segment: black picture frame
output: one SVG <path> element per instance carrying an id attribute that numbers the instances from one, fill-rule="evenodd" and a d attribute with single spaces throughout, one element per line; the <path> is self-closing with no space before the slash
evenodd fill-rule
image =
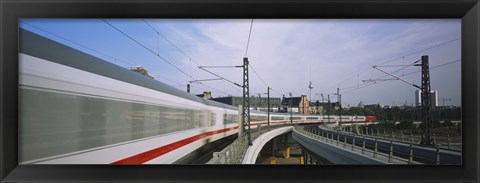
<path id="1" fill-rule="evenodd" d="M 16 1 L 0 0 L 1 51 L 0 76 L 0 180 L 4 182 L 131 182 L 272 182 L 419 182 L 479 182 L 479 127 L 478 92 L 480 49 L 480 4 L 478 0 L 310 0 L 284 0 L 189 0 L 139 1 L 131 0 L 123 1 L 63 0 Z M 410 166 L 294 166 L 284 165 L 270 166 L 248 165 L 99 165 L 18 165 L 17 133 L 18 125 L 18 18 L 287 18 L 292 19 L 307 18 L 462 18 L 462 77 L 463 165 L 459 166 L 440 166 L 432 165 Z"/>

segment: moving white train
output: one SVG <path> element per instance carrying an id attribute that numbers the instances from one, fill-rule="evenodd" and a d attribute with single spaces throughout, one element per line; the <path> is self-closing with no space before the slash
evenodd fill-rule
<path id="1" fill-rule="evenodd" d="M 238 132 L 238 108 L 213 101 L 205 100 L 152 79 L 35 34 L 20 28 L 19 79 L 19 155 L 21 164 L 171 164 L 207 143 L 227 137 Z M 321 122 L 328 120 L 326 116 L 311 116 L 293 115 L 293 123 Z M 263 112 L 251 111 L 252 128 L 259 124 L 267 124 L 267 114 Z M 272 125 L 290 122 L 290 114 L 273 113 L 270 118 Z M 361 121 L 376 120 L 372 116 L 342 116 L 342 121 Z M 338 121 L 338 116 L 330 116 L 331 122 Z"/>

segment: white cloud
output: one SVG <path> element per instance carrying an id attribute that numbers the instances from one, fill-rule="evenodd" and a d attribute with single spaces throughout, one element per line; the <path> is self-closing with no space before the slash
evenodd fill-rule
<path id="1" fill-rule="evenodd" d="M 454 42 L 402 58 L 405 55 L 460 37 L 460 20 L 359 20 L 355 19 L 349 20 L 296 20 L 255 19 L 248 52 L 250 63 L 266 83 L 276 91 L 285 94 L 292 92 L 296 95 L 304 94 L 309 95 L 308 87 L 310 76 L 314 85 L 312 95 L 322 92 L 326 94 L 336 92 L 336 88 L 354 88 L 357 84 L 362 84 L 361 80 L 378 78 L 384 74 L 368 68 L 393 58 L 399 58 L 387 64 L 406 64 L 419 59 L 422 54 L 430 55 L 432 66 L 460 58 L 460 41 Z M 192 20 L 147 20 L 150 24 L 181 49 L 197 63 L 206 66 L 230 66 L 241 65 L 245 52 L 251 19 L 233 20 L 235 19 L 207 20 L 194 19 Z M 160 55 L 173 63 L 182 70 L 196 79 L 208 79 L 216 77 L 199 69 L 184 55 L 166 41 L 157 37 L 153 31 L 140 20 L 130 21 L 111 21 L 116 25 L 149 48 L 156 51 L 160 48 Z M 139 64 L 148 66 L 150 70 L 174 81 L 179 85 L 188 83 L 191 79 L 167 64 L 156 56 L 146 51 L 108 26 L 103 26 L 113 32 L 106 37 L 111 48 L 99 50 L 116 50 L 110 54 Z M 372 103 L 391 104 L 394 100 L 403 103 L 407 100 L 413 101 L 413 88 L 399 81 L 391 81 L 348 92 L 343 96 L 344 102 L 355 105 L 361 100 L 366 104 Z M 442 89 L 438 92 L 460 103 L 460 92 L 457 84 L 460 80 L 460 64 L 452 65 L 438 70 L 453 72 L 447 77 L 432 69 L 432 86 Z M 204 82 L 221 93 L 213 91 L 215 96 L 230 94 L 241 95 L 241 88 L 222 81 Z M 242 84 L 242 69 L 229 68 L 231 69 L 209 69 L 214 72 L 237 83 Z M 250 93 L 266 92 L 266 87 L 250 68 Z M 202 90 L 212 90 L 200 85 L 191 85 L 198 94 Z M 418 83 L 420 76 L 413 75 L 406 78 Z M 83 40 L 87 36 L 83 35 L 76 40 Z M 410 68 L 408 72 L 417 70 L 420 68 Z M 97 39 L 103 36 L 91 35 Z M 280 97 L 274 91 L 273 96 Z M 398 68 L 386 69 L 392 71 Z"/>
<path id="2" fill-rule="evenodd" d="M 333 88 L 327 92 L 333 93 L 337 87 L 351 87 L 359 84 L 361 79 L 368 79 L 370 72 L 354 77 L 351 81 L 335 86 L 339 83 L 384 60 L 399 57 L 413 51 L 430 47 L 447 40 L 460 30 L 459 23 L 452 22 L 442 23 L 441 21 L 431 22 L 424 20 L 418 22 L 400 21 L 394 21 L 390 24 L 387 19 L 382 21 L 364 20 L 358 21 L 352 20 L 328 20 L 324 21 L 308 20 L 285 20 L 281 21 L 273 20 L 254 20 L 248 55 L 251 64 L 267 84 L 279 92 L 286 94 L 291 90 L 296 95 L 305 94 L 309 95 L 308 84 L 310 77 L 310 70 L 314 88 L 312 95 L 328 88 Z M 190 53 L 195 60 L 204 65 L 240 65 L 244 56 L 250 24 L 250 20 L 223 20 L 219 22 L 209 20 L 196 23 L 195 28 L 199 34 L 205 37 L 202 42 L 195 42 L 194 52 Z M 387 98 L 395 98 L 396 96 L 389 95 L 367 94 L 361 91 L 375 92 L 368 88 L 382 89 L 382 85 L 359 89 L 360 96 L 352 91 L 348 94 L 357 98 L 345 96 L 352 103 L 363 98 L 369 102 L 387 102 L 394 101 L 389 99 L 375 99 L 379 96 Z M 242 78 L 241 69 L 211 69 L 210 70 L 236 82 L 241 83 Z M 254 75 L 253 70 L 250 71 L 251 92 L 266 92 L 266 86 Z M 391 83 L 382 84 L 394 88 L 404 93 L 392 92 L 405 97 L 399 97 L 399 101 L 410 97 L 409 89 L 404 83 Z M 225 82 L 213 82 L 205 84 L 231 92 L 236 91 L 235 95 L 241 95 L 240 88 L 225 86 Z M 209 78 L 214 77 L 200 70 L 197 78 Z M 194 36 L 189 36 L 181 33 L 185 42 L 196 40 Z M 439 28 L 446 28 L 445 31 L 437 30 Z M 381 76 L 377 71 L 374 76 Z M 409 57 L 407 61 L 413 61 Z M 434 55 L 439 53 L 430 52 Z M 460 56 L 458 54 L 450 57 Z"/>

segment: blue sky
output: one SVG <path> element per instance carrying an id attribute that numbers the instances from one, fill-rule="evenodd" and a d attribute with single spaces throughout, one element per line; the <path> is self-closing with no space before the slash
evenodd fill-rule
<path id="1" fill-rule="evenodd" d="M 309 80 L 313 82 L 312 98 L 321 100 L 320 93 L 331 94 L 331 101 L 336 101 L 334 94 L 339 87 L 342 95 L 342 103 L 355 106 L 362 100 L 364 104 L 401 105 L 414 103 L 414 92 L 416 88 L 398 80 L 370 83 L 362 81 L 382 78 L 385 74 L 371 67 L 375 65 L 400 65 L 411 64 L 423 55 L 429 55 L 431 70 L 431 88 L 439 91 L 439 103 L 443 105 L 442 98 L 451 99 L 445 105 L 461 105 L 461 19 L 409 19 L 405 20 L 383 19 L 379 20 L 371 19 L 318 19 L 298 20 L 254 19 L 247 56 L 253 69 L 259 74 L 263 83 L 250 68 L 250 94 L 266 93 L 266 84 L 272 88 L 271 95 L 278 98 L 291 92 L 296 96 L 307 95 L 310 99 Z M 21 27 L 126 68 L 133 66 L 140 65 L 147 69 L 157 80 L 184 90 L 188 81 L 215 78 L 215 76 L 197 68 L 197 66 L 230 66 L 241 65 L 245 54 L 251 19 L 105 19 L 106 23 L 100 19 L 23 19 L 19 22 Z M 192 83 L 192 94 L 211 90 L 214 97 L 230 95 L 241 96 L 242 89 L 225 81 L 211 81 L 200 84 Z M 211 68 L 209 70 L 237 83 L 242 83 L 242 70 L 234 68 Z M 394 74 L 407 81 L 420 85 L 420 67 L 408 67 Z M 403 67 L 379 67 L 384 71 L 393 72 Z M 110 23 L 130 37 L 128 37 L 109 25 Z M 177 69 L 168 64 L 165 60 L 175 65 Z"/>

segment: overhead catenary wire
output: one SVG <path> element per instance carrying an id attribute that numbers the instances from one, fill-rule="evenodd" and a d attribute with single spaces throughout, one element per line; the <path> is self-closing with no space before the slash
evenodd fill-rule
<path id="1" fill-rule="evenodd" d="M 282 94 L 271 88 L 270 87 L 260 76 L 256 71 L 252 65 L 252 64 L 249 63 L 248 65 L 251 67 L 254 72 L 257 77 L 259 78 L 262 83 L 273 91 L 280 95 L 282 95 Z M 253 20 L 252 18 L 250 26 L 249 33 L 246 46 L 245 57 L 247 57 L 248 53 L 249 45 L 251 37 L 252 30 L 254 18 Z"/>
<path id="2" fill-rule="evenodd" d="M 203 70 L 209 73 L 222 79 L 237 86 L 241 87 L 241 85 L 239 85 L 239 84 L 229 80 L 219 75 L 205 69 L 201 66 L 198 67 L 198 68 Z"/>
<path id="3" fill-rule="evenodd" d="M 250 63 L 249 64 L 250 68 L 252 68 L 252 69 L 256 75 L 265 86 L 269 87 L 269 86 L 259 75 Z"/>
<path id="4" fill-rule="evenodd" d="M 342 92 L 343 91 L 356 88 L 359 89 L 364 88 L 364 87 L 372 85 L 381 82 L 386 81 L 388 80 L 380 80 L 388 76 L 388 74 L 386 74 L 381 77 L 374 80 L 379 80 L 381 81 L 377 81 L 368 83 L 363 83 L 362 85 L 358 85 L 344 88 L 342 88 Z M 402 70 L 403 70 L 408 67 L 411 66 L 415 65 L 420 59 L 413 62 L 414 63 L 404 66 L 406 65 L 402 65 L 403 67 L 392 72 L 392 74 L 394 74 Z M 403 75 L 401 76 L 405 76 L 407 75 Z M 343 93 L 345 93 L 344 91 Z"/>
<path id="5" fill-rule="evenodd" d="M 362 85 L 358 86 L 353 86 L 340 89 L 343 91 L 342 94 L 349 93 L 356 90 L 370 86 L 376 84 L 387 81 L 385 80 L 381 80 L 379 81 L 367 83 L 363 83 Z M 454 60 L 456 61 L 452 61 L 445 63 L 439 65 L 433 66 L 429 68 L 430 70 L 435 69 L 440 67 L 458 62 L 461 62 L 461 60 Z M 420 71 L 414 71 L 416 72 L 412 72 L 405 74 L 399 77 L 403 77 L 418 73 L 422 72 Z M 385 77 L 389 75 L 383 75 L 385 76 L 378 78 L 381 79 Z M 393 73 L 400 71 L 398 70 Z"/>
<path id="6" fill-rule="evenodd" d="M 427 50 L 441 46 L 461 39 L 462 38 L 454 38 L 456 39 L 451 39 L 451 40 L 440 43 L 434 46 L 429 47 L 421 50 L 412 52 L 405 55 L 400 56 L 402 57 L 397 57 L 393 59 L 390 59 L 384 62 L 377 64 L 378 65 L 384 64 L 387 63 L 392 62 L 401 58 L 402 58 L 416 54 L 423 52 Z"/>
<path id="7" fill-rule="evenodd" d="M 342 89 L 343 92 L 341 93 L 349 93 L 349 92 L 357 90 L 363 88 L 386 81 L 388 80 L 380 80 L 378 81 L 371 82 L 367 83 L 364 83 L 360 86 L 355 86 L 343 88 Z M 457 60 L 455 61 L 454 61 L 442 64 L 435 66 L 429 68 L 432 69 L 433 69 L 450 64 L 457 62 L 459 62 L 462 60 Z M 422 71 L 415 71 L 407 74 L 403 74 L 402 76 L 399 77 L 404 77 L 410 75 L 421 72 Z M 379 78 L 380 79 L 381 79 L 389 75 L 385 75 Z M 395 73 L 399 71 L 399 70 L 392 72 Z"/>
<path id="8" fill-rule="evenodd" d="M 195 61 L 181 49 L 167 38 L 161 33 L 154 28 L 151 24 L 146 21 L 147 20 L 142 19 L 143 23 L 144 22 L 154 31 L 160 36 L 164 39 L 170 44 L 175 47 L 178 51 L 188 58 L 191 62 L 194 62 L 197 66 L 201 65 L 199 64 Z"/>
<path id="9" fill-rule="evenodd" d="M 144 48 L 164 61 L 179 71 L 193 80 L 196 80 L 192 76 L 188 74 L 173 64 L 168 60 L 159 55 L 155 54 L 155 52 L 150 49 L 124 32 L 119 29 L 107 21 L 103 19 L 100 19 L 103 21 L 119 32 Z M 214 89 L 209 86 L 206 85 L 202 83 L 199 83 L 202 85 L 206 87 L 216 91 L 218 92 L 225 93 L 218 90 Z"/>
<path id="10" fill-rule="evenodd" d="M 281 96 L 283 95 L 283 94 L 272 88 L 269 88 L 277 94 Z"/>
<path id="11" fill-rule="evenodd" d="M 247 56 L 249 45 L 250 40 L 253 24 L 253 20 L 252 18 L 251 23 L 248 37 L 247 42 L 245 56 L 246 58 Z"/>
<path id="12" fill-rule="evenodd" d="M 170 44 L 174 47 L 181 53 L 189 59 L 189 61 L 193 62 L 198 68 L 203 70 L 211 74 L 221 78 L 226 81 L 235 85 L 238 86 L 238 84 L 216 74 L 207 70 L 202 68 L 203 67 L 191 57 L 187 54 L 180 48 L 175 44 L 154 28 L 151 24 L 146 21 L 147 20 L 142 19 L 142 21 L 146 24 L 155 32 L 168 42 Z M 232 67 L 230 66 L 224 66 L 227 67 Z M 213 66 L 208 66 L 211 67 L 215 67 Z M 220 67 L 224 67 L 222 66 L 217 66 Z M 209 88 L 213 89 L 210 87 L 209 87 Z M 204 83 L 199 83 L 202 84 Z"/>
<path id="13" fill-rule="evenodd" d="M 61 36 L 41 28 L 28 23 L 22 21 L 22 23 L 35 28 L 49 34 L 81 47 L 91 51 L 109 58 L 117 62 L 117 61 L 129 66 L 129 67 L 133 67 L 137 65 L 128 62 L 109 55 L 101 52 L 92 48 L 86 46 L 74 41 Z M 184 86 L 184 84 L 180 84 L 180 83 L 168 78 L 162 76 L 154 72 L 150 73 L 156 78 L 160 78 L 171 83 L 177 84 L 175 85 L 169 85 L 173 87 Z M 228 96 L 228 93 L 223 92 L 210 87 L 204 84 L 200 84 L 212 90 L 217 92 L 227 94 Z"/>
<path id="14" fill-rule="evenodd" d="M 103 19 L 101 20 L 105 22 L 105 23 L 109 25 L 113 28 L 127 37 L 136 43 L 150 52 L 158 57 L 165 62 L 179 71 L 185 75 L 195 80 L 192 76 L 188 74 L 176 66 L 168 60 L 159 55 L 158 55 L 153 51 L 141 43 L 130 36 L 113 25 L 107 21 Z"/>
<path id="15" fill-rule="evenodd" d="M 381 61 L 378 65 L 384 64 L 392 62 L 401 58 L 404 59 L 404 57 L 405 57 L 420 53 L 427 50 L 442 46 L 452 42 L 460 40 L 462 38 L 455 38 L 450 40 L 449 40 L 424 49 L 408 53 L 399 57 L 395 57 L 391 59 L 388 59 L 384 61 Z M 366 69 L 365 69 L 349 78 L 337 84 L 332 85 L 326 89 L 322 90 L 322 92 L 324 92 L 331 89 L 339 86 L 344 83 L 353 79 L 359 75 L 360 75 L 364 73 L 370 69 L 373 69 L 370 67 Z"/>
<path id="16" fill-rule="evenodd" d="M 131 67 L 135 66 L 135 65 L 117 58 L 101 52 L 94 49 L 86 46 L 74 41 L 61 36 L 46 30 L 23 21 L 20 22 L 22 23 L 35 28 L 49 34 L 64 40 L 91 51 L 109 58 L 113 60 L 115 62 L 120 62 Z"/>
<path id="17" fill-rule="evenodd" d="M 408 65 L 399 65 L 403 67 L 392 72 L 392 74 L 394 74 L 400 71 L 402 71 L 408 67 L 413 66 L 422 59 L 419 59 L 417 60 L 412 63 Z M 380 67 L 389 67 L 392 65 L 384 66 L 379 66 L 375 65 L 377 66 L 373 66 L 373 68 Z M 385 75 L 377 79 L 378 81 L 378 79 L 382 79 L 388 76 L 388 74 Z M 397 67 L 399 66 L 394 66 Z"/>

